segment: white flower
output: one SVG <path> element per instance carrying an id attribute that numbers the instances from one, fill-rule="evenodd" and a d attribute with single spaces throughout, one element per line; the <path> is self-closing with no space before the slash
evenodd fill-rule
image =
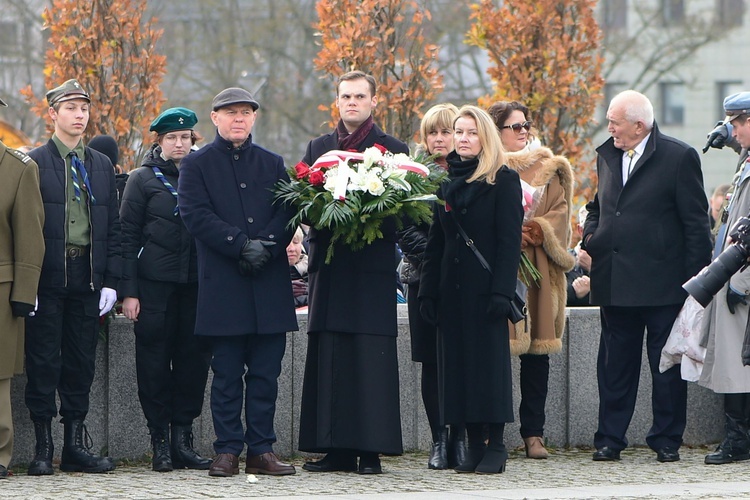
<path id="1" fill-rule="evenodd" d="M 333 193 L 334 189 L 335 189 L 336 181 L 338 173 L 338 168 L 334 167 L 327 170 L 325 174 L 325 179 L 324 189 L 329 192 Z"/>
<path id="2" fill-rule="evenodd" d="M 365 179 L 364 185 L 369 193 L 375 196 L 381 195 L 385 190 L 383 183 L 380 178 L 376 175 L 372 174 L 368 174 Z"/>
<path id="3" fill-rule="evenodd" d="M 380 163 L 383 159 L 383 154 L 377 147 L 371 147 L 364 150 L 363 156 L 364 155 L 363 165 L 367 168 L 369 168 L 374 164 Z"/>

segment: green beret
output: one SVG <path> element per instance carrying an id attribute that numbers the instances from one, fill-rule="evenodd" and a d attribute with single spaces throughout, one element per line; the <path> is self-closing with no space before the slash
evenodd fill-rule
<path id="1" fill-rule="evenodd" d="M 150 125 L 150 131 L 156 132 L 159 135 L 178 130 L 192 130 L 198 120 L 196 114 L 192 110 L 182 107 L 170 108 L 162 112 Z"/>
<path id="2" fill-rule="evenodd" d="M 71 79 L 59 86 L 48 91 L 46 95 L 46 98 L 50 107 L 60 102 L 76 99 L 83 99 L 89 102 L 91 102 L 89 94 L 84 90 L 77 80 Z"/>

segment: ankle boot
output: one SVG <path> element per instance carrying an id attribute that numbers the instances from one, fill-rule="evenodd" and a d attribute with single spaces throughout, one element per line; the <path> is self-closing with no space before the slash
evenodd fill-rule
<path id="1" fill-rule="evenodd" d="M 115 467 L 113 460 L 109 457 L 103 457 L 93 454 L 90 450 L 92 446 L 91 438 L 82 420 L 64 421 L 64 444 L 61 459 L 60 470 L 67 472 L 74 472 L 97 473 L 112 471 Z"/>
<path id="2" fill-rule="evenodd" d="M 477 467 L 484 457 L 486 450 L 486 444 L 484 439 L 483 424 L 466 424 L 466 431 L 468 439 L 468 447 L 465 459 L 453 470 L 459 473 L 465 473 L 474 472 Z"/>
<path id="3" fill-rule="evenodd" d="M 432 443 L 430 456 L 428 462 L 428 468 L 439 470 L 446 469 L 448 465 L 447 451 L 448 445 L 448 430 L 445 426 L 441 428 L 433 431 L 433 443 Z"/>
<path id="4" fill-rule="evenodd" d="M 527 458 L 538 459 L 548 459 L 548 452 L 543 443 L 543 438 L 538 436 L 531 436 L 533 437 L 523 438 Z"/>
<path id="5" fill-rule="evenodd" d="M 485 454 L 481 461 L 475 468 L 475 472 L 479 474 L 492 474 L 503 473 L 505 470 L 508 454 L 507 450 L 504 444 L 504 423 L 494 423 L 489 425 L 489 440 Z"/>
<path id="6" fill-rule="evenodd" d="M 159 472 L 169 472 L 173 470 L 173 466 L 170 449 L 169 433 L 166 428 L 149 428 L 150 432 L 153 453 L 152 462 L 152 470 Z"/>
<path id="7" fill-rule="evenodd" d="M 27 474 L 31 476 L 52 475 L 54 471 L 52 464 L 54 449 L 51 433 L 51 420 L 33 422 L 36 440 L 35 454 L 33 459 L 29 466 Z"/>
<path id="8" fill-rule="evenodd" d="M 463 463 L 466 458 L 466 430 L 464 425 L 450 425 L 449 428 L 448 455 L 448 468 L 454 468 L 460 464 Z"/>
<path id="9" fill-rule="evenodd" d="M 172 434 L 171 449 L 172 464 L 175 469 L 180 469 L 185 468 L 197 470 L 208 470 L 211 464 L 211 460 L 200 456 L 193 448 L 193 440 L 192 425 L 180 426 L 173 424 L 171 430 Z"/>
<path id="10" fill-rule="evenodd" d="M 725 394 L 725 424 L 726 434 L 725 438 L 713 453 L 706 455 L 704 462 L 707 464 L 725 464 L 750 459 L 750 437 L 748 437 L 748 427 L 746 419 L 744 415 L 744 394 Z"/>

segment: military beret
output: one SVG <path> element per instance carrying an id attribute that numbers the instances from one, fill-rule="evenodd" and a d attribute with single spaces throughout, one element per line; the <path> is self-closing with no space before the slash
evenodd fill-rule
<path id="1" fill-rule="evenodd" d="M 150 131 L 156 132 L 159 135 L 178 130 L 192 130 L 198 120 L 196 114 L 192 110 L 182 107 L 170 108 L 162 112 L 150 125 Z"/>
<path id="2" fill-rule="evenodd" d="M 52 106 L 57 103 L 75 99 L 83 99 L 89 102 L 91 102 L 89 95 L 75 79 L 70 79 L 59 86 L 47 92 L 46 97 L 49 106 Z"/>
<path id="3" fill-rule="evenodd" d="M 750 114 L 750 92 L 744 91 L 746 92 L 740 92 L 729 96 L 724 99 L 723 105 L 726 117 L 723 123 L 726 124 L 730 122 L 739 116 L 745 114 Z"/>
<path id="4" fill-rule="evenodd" d="M 212 109 L 215 111 L 221 108 L 234 104 L 239 104 L 243 103 L 250 104 L 255 111 L 259 108 L 259 104 L 248 91 L 241 88 L 235 88 L 227 88 L 215 96 L 212 102 Z"/>

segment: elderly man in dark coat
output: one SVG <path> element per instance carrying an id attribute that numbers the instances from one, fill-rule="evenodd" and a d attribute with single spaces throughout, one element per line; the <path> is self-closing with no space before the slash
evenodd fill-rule
<path id="1" fill-rule="evenodd" d="M 322 460 L 304 463 L 303 468 L 311 472 L 354 471 L 364 474 L 378 474 L 382 472 L 378 454 L 402 454 L 397 361 L 396 278 L 394 256 L 396 240 L 395 223 L 382 225 L 384 237 L 356 252 L 343 245 L 336 245 L 331 264 L 324 263 L 331 236 L 330 231 L 310 229 L 308 350 L 301 406 L 299 447 L 302 451 L 328 453 Z M 337 103 L 342 117 L 336 130 L 309 142 L 303 161 L 310 165 L 329 150 L 363 150 L 377 143 L 394 153 L 408 153 L 408 146 L 386 134 L 373 122 L 371 112 L 377 102 L 375 80 L 359 70 L 340 76 L 337 88 Z"/>
<path id="2" fill-rule="evenodd" d="M 710 262 L 711 246 L 707 212 L 708 208 L 698 153 L 685 143 L 662 134 L 654 121 L 652 105 L 646 96 L 630 90 L 617 94 L 610 104 L 607 116 L 611 138 L 597 149 L 598 194 L 587 206 L 588 214 L 583 235 L 583 247 L 591 256 L 591 303 L 601 306 L 602 329 L 597 370 L 600 396 L 599 425 L 593 441 L 597 449 L 593 456 L 596 461 L 619 460 L 621 450 L 627 446 L 625 435 L 635 407 L 639 378 L 644 329 L 647 330 L 647 352 L 653 380 L 652 401 L 654 420 L 646 440 L 661 462 L 677 461 L 686 423 L 687 386 L 677 365 L 663 373 L 658 372 L 660 356 L 675 319 L 687 295 L 680 286 Z"/>
<path id="3" fill-rule="evenodd" d="M 271 448 L 276 439 L 273 426 L 279 376 L 286 343 L 285 333 L 297 329 L 296 316 L 286 253 L 293 232 L 286 228 L 292 214 L 273 202 L 271 189 L 280 179 L 288 180 L 282 158 L 252 142 L 251 132 L 259 105 L 248 91 L 230 87 L 219 93 L 213 100 L 211 118 L 218 131 L 214 142 L 183 159 L 178 190 L 180 212 L 187 228 L 196 239 L 199 273 L 199 293 L 195 333 L 207 337 L 211 345 L 213 378 L 211 406 L 216 436 L 214 446 L 217 456 L 209 468 L 209 475 L 225 477 L 239 473 L 238 456 L 248 444 L 246 473 L 278 475 L 295 474 L 294 467 L 279 461 Z M 242 427 L 243 373 L 245 378 L 245 406 L 246 432 Z"/>
<path id="4" fill-rule="evenodd" d="M 0 141 L 0 178 L 4 179 L 0 187 L 0 298 L 0 364 L 0 479 L 7 477 L 9 464 L 12 457 L 14 435 L 10 396 L 11 376 L 23 372 L 24 326 L 24 317 L 33 312 L 44 253 L 44 243 L 43 230 L 44 212 L 39 185 L 39 176 L 37 164 L 24 154 L 8 148 Z M 1 99 L 0 106 L 7 106 Z"/>

